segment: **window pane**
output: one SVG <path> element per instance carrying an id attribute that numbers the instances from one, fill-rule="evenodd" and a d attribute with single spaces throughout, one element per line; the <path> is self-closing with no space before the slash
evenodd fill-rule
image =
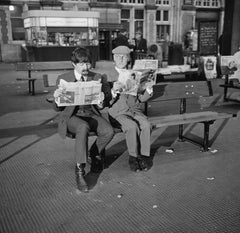
<path id="1" fill-rule="evenodd" d="M 143 21 L 135 21 L 135 34 L 136 32 L 136 31 L 140 31 L 143 32 Z"/>
<path id="2" fill-rule="evenodd" d="M 168 21 L 169 19 L 168 14 L 170 13 L 167 11 L 163 11 L 163 21 Z"/>
<path id="3" fill-rule="evenodd" d="M 122 24 L 124 29 L 126 29 L 129 33 L 129 22 L 126 20 L 121 20 L 121 24 Z"/>
<path id="4" fill-rule="evenodd" d="M 144 19 L 144 11 L 142 10 L 135 10 L 135 19 Z"/>
<path id="5" fill-rule="evenodd" d="M 12 31 L 12 36 L 13 40 L 25 40 L 25 34 L 23 24 L 23 20 L 19 18 L 13 18 L 11 19 Z"/>
<path id="6" fill-rule="evenodd" d="M 16 28 L 17 27 L 22 27 L 23 28 L 24 27 L 23 23 L 23 19 L 17 18 L 12 18 L 11 21 L 12 29 Z"/>
<path id="7" fill-rule="evenodd" d="M 130 10 L 122 9 L 121 12 L 121 18 L 124 19 L 129 19 L 130 17 Z"/>
<path id="8" fill-rule="evenodd" d="M 166 40 L 168 41 L 170 36 L 170 25 L 157 25 L 157 41 Z"/>
<path id="9" fill-rule="evenodd" d="M 157 11 L 156 14 L 156 21 L 161 21 L 161 11 Z"/>

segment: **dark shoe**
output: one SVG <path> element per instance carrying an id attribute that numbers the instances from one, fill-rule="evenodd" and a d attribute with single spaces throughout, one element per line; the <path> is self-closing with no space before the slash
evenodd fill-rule
<path id="1" fill-rule="evenodd" d="M 140 166 L 142 170 L 147 171 L 151 168 L 153 164 L 152 159 L 153 158 L 149 158 L 151 157 L 141 155 L 139 159 Z"/>
<path id="2" fill-rule="evenodd" d="M 88 191 L 88 186 L 85 180 L 84 176 L 85 174 L 84 165 L 80 165 L 79 168 L 77 165 L 75 168 L 76 181 L 78 190 L 82 192 L 87 193 Z"/>
<path id="3" fill-rule="evenodd" d="M 138 159 L 139 158 L 132 157 L 134 156 L 129 156 L 129 160 L 130 170 L 135 172 L 139 172 L 141 169 Z"/>
<path id="4" fill-rule="evenodd" d="M 103 166 L 103 161 L 101 157 L 99 156 L 92 156 L 91 159 L 91 172 L 95 173 L 99 173 L 103 171 L 104 167 Z"/>

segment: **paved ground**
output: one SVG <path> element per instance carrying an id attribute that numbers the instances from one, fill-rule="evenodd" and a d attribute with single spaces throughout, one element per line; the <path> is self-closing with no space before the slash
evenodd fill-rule
<path id="1" fill-rule="evenodd" d="M 40 73 L 33 74 L 38 78 L 36 96 L 28 96 L 26 83 L 15 81 L 17 76 L 25 76 L 26 72 L 15 72 L 13 64 L 0 64 L 0 188 L 0 233 L 7 233 L 77 233 L 83 232 L 88 233 L 111 232 L 127 233 L 131 232 L 154 233 L 163 232 L 196 233 L 227 233 L 240 232 L 240 168 L 239 152 L 240 148 L 240 130 L 239 117 L 228 120 L 218 121 L 211 127 L 210 136 L 212 144 L 210 151 L 203 153 L 196 146 L 186 142 L 181 143 L 177 141 L 177 127 L 160 128 L 152 133 L 152 153 L 154 157 L 154 165 L 149 172 L 133 173 L 129 171 L 127 161 L 128 160 L 124 135 L 118 134 L 107 148 L 107 161 L 108 167 L 100 174 L 87 173 L 87 178 L 91 189 L 89 194 L 81 194 L 76 190 L 74 176 L 73 149 L 73 139 L 61 140 L 57 134 L 54 119 L 56 114 L 45 100 L 53 88 L 44 88 Z M 190 103 L 189 110 L 207 108 L 235 113 L 239 113 L 240 107 L 239 103 L 222 103 L 222 90 L 217 86 L 224 80 L 213 80 L 214 96 Z M 157 108 L 159 112 L 168 112 L 176 110 L 176 102 L 159 106 L 151 106 L 150 111 Z M 202 133 L 201 124 L 188 125 L 185 132 L 196 137 Z M 99 72 L 111 73 L 108 67 L 113 64 L 103 62 L 98 64 L 97 68 Z M 173 148 L 175 153 L 166 153 L 167 148 Z M 91 138 L 90 145 L 95 138 Z"/>

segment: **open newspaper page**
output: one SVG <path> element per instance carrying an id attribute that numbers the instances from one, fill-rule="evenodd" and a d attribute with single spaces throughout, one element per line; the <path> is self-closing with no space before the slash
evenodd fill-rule
<path id="1" fill-rule="evenodd" d="M 79 82 L 68 82 L 62 79 L 60 81 L 59 88 L 63 90 L 63 94 L 59 97 L 54 100 L 59 107 L 62 106 L 84 105 L 99 104 L 100 104 L 101 100 L 100 101 L 101 90 L 102 84 L 97 81 Z"/>
<path id="2" fill-rule="evenodd" d="M 129 94 L 135 96 L 140 92 L 144 90 L 145 90 L 147 85 L 154 85 L 156 81 L 155 72 L 157 68 L 157 60 L 136 60 L 135 62 L 137 62 L 137 65 L 135 64 L 132 70 L 118 69 L 117 70 L 119 74 L 118 81 L 114 83 L 114 86 L 118 86 L 119 92 L 120 93 L 125 94 Z M 141 61 L 140 64 L 136 61 Z M 149 61 L 153 62 L 154 63 L 149 63 Z M 146 61 L 144 62 L 146 63 L 142 62 L 142 61 Z"/>

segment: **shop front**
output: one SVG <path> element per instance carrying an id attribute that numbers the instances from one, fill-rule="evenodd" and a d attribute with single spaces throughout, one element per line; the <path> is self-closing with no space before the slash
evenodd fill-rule
<path id="1" fill-rule="evenodd" d="M 75 48 L 80 46 L 88 48 L 92 56 L 93 64 L 94 68 L 96 62 L 99 58 L 98 21 L 99 17 L 99 13 L 90 11 L 70 11 L 32 10 L 23 14 L 24 22 L 24 26 L 26 34 L 26 45 L 24 46 L 26 53 L 26 60 L 31 61 L 60 61 L 69 60 L 72 52 Z"/>

